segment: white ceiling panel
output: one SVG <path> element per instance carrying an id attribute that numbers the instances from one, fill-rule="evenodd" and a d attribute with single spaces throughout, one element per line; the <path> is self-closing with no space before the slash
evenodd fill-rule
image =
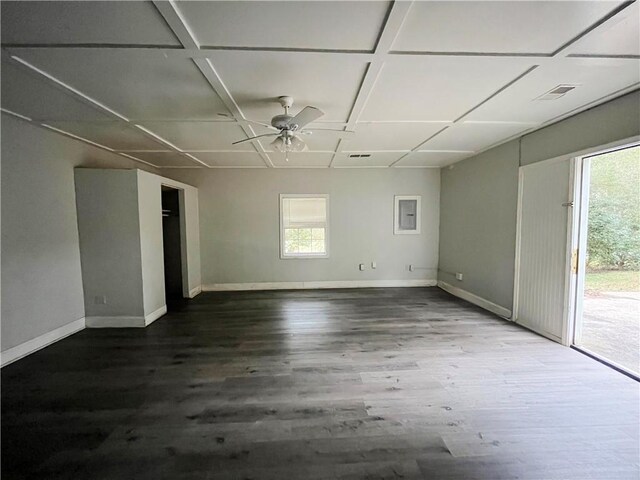
<path id="1" fill-rule="evenodd" d="M 393 45 L 393 50 L 400 51 L 527 53 L 551 53 L 601 19 L 622 2 L 590 1 L 438 1 L 422 2 L 418 1 L 412 5 L 410 13 Z"/>
<path id="2" fill-rule="evenodd" d="M 330 165 L 333 154 L 331 153 L 303 152 L 305 153 L 288 153 L 289 161 L 285 161 L 285 153 L 269 153 L 268 155 L 275 166 L 280 167 L 327 167 Z"/>
<path id="3" fill-rule="evenodd" d="M 214 66 L 247 119 L 269 122 L 274 115 L 283 113 L 283 109 L 277 101 L 277 97 L 287 95 L 294 97 L 294 104 L 289 113 L 295 115 L 307 105 L 313 105 L 326 113 L 320 120 L 327 122 L 346 122 L 356 97 L 365 72 L 366 62 L 346 56 L 307 54 L 294 54 L 279 52 L 231 52 L 225 51 L 210 54 Z"/>
<path id="4" fill-rule="evenodd" d="M 637 2 L 628 7 L 604 26 L 583 39 L 578 41 L 571 49 L 571 53 L 577 54 L 600 55 L 640 55 L 640 4 Z"/>
<path id="5" fill-rule="evenodd" d="M 379 120 L 396 121 L 452 121 L 477 105 L 532 66 L 531 61 L 527 59 L 472 57 L 437 57 L 402 56 L 389 58 L 383 69 L 359 121 Z"/>
<path id="6" fill-rule="evenodd" d="M 157 142 L 146 136 L 137 129 L 122 122 L 62 122 L 54 121 L 46 123 L 51 126 L 110 148 L 123 151 L 132 150 L 161 150 L 167 147 Z"/>
<path id="7" fill-rule="evenodd" d="M 514 121 L 540 123 L 551 119 L 619 90 L 640 82 L 640 60 L 611 60 L 568 58 L 539 67 L 521 80 L 467 116 L 464 120 L 497 121 Z M 576 89 L 555 100 L 537 100 L 537 98 L 561 84 L 577 85 Z"/>
<path id="8" fill-rule="evenodd" d="M 113 119 L 100 110 L 78 99 L 73 95 L 45 79 L 40 75 L 10 61 L 2 60 L 1 103 L 2 107 L 35 120 L 47 121 L 51 120 L 106 121 Z"/>
<path id="9" fill-rule="evenodd" d="M 288 2 L 268 1 L 243 2 L 231 1 L 203 2 L 199 1 L 179 2 L 179 8 L 201 45 L 212 46 L 257 47 L 312 49 L 370 50 L 374 48 L 389 7 L 389 2 L 377 1 L 327 1 L 315 2 L 293 1 Z"/>
<path id="10" fill-rule="evenodd" d="M 395 166 L 400 167 L 441 167 L 449 165 L 471 156 L 474 154 L 472 153 L 456 152 L 412 152 L 397 163 Z"/>
<path id="11" fill-rule="evenodd" d="M 357 123 L 355 130 L 356 133 L 346 137 L 342 143 L 342 150 L 349 152 L 390 151 L 408 151 L 421 143 L 436 133 L 447 125 L 446 123 L 407 122 L 403 123 L 388 123 Z"/>
<path id="12" fill-rule="evenodd" d="M 232 145 L 233 142 L 248 138 L 238 123 L 225 121 L 205 122 L 145 122 L 141 125 L 184 150 L 219 150 L 256 151 L 250 143 Z"/>
<path id="13" fill-rule="evenodd" d="M 1 3 L 2 21 L 2 43 L 23 44 L 133 44 L 174 46 L 179 44 L 175 37 L 151 2 L 131 1 L 6 1 Z"/>
<path id="14" fill-rule="evenodd" d="M 267 167 L 261 156 L 256 152 L 190 152 L 197 158 L 208 165 L 222 167 L 237 167 L 241 168 L 252 167 Z"/>
<path id="15" fill-rule="evenodd" d="M 132 51 L 125 49 L 120 51 L 68 50 L 48 51 L 29 49 L 20 52 L 21 58 L 122 114 L 132 119 L 163 120 L 175 119 L 190 120 L 219 119 L 218 113 L 230 113 L 191 60 L 183 57 L 167 57 L 160 51 Z"/>
<path id="16" fill-rule="evenodd" d="M 332 160 L 335 167 L 387 167 L 399 160 L 398 166 L 443 166 L 502 141 L 640 86 L 640 2 L 629 4 L 618 1 L 417 1 L 410 3 L 382 1 L 294 1 L 163 2 L 2 2 L 2 108 L 118 151 L 127 151 L 162 167 L 202 166 L 134 127 L 136 123 L 171 144 L 198 157 L 212 167 L 265 167 L 266 154 L 277 167 L 329 167 Z M 309 128 L 315 133 L 302 137 L 310 150 L 291 154 L 289 163 L 270 147 L 273 137 L 234 146 L 233 142 L 246 139 L 249 129 L 260 135 L 271 130 L 236 119 L 243 117 L 265 123 L 284 112 L 276 97 L 283 95 L 293 96 L 292 116 L 311 104 L 326 113 Z M 536 99 L 557 86 L 570 84 L 578 87 L 555 100 Z M 347 128 L 357 132 L 352 135 L 319 131 L 323 128 Z M 193 34 L 202 50 L 191 43 L 187 32 Z M 350 153 L 371 156 L 351 158 Z M 182 49 L 178 37 L 190 48 Z"/>
<path id="17" fill-rule="evenodd" d="M 150 163 L 158 167 L 201 167 L 206 168 L 201 164 L 192 160 L 185 156 L 175 152 L 170 152 L 141 152 L 129 153 L 127 154 Z"/>
<path id="18" fill-rule="evenodd" d="M 333 162 L 333 167 L 386 167 L 404 155 L 406 153 L 398 152 L 375 152 L 370 154 L 370 157 L 361 157 L 351 158 L 349 153 L 341 153 L 336 155 Z"/>
<path id="19" fill-rule="evenodd" d="M 485 122 L 462 122 L 451 126 L 421 146 L 419 150 L 454 150 L 477 151 L 510 137 L 533 127 L 536 124 L 493 123 Z"/>

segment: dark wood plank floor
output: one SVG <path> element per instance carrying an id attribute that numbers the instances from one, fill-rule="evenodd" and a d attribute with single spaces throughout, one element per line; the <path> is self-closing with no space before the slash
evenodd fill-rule
<path id="1" fill-rule="evenodd" d="M 330 479 L 473 479 L 604 480 L 639 479 L 639 384 L 576 352 L 558 345 L 433 288 L 214 293 L 203 294 L 145 329 L 85 330 L 2 370 L 2 479 Z"/>

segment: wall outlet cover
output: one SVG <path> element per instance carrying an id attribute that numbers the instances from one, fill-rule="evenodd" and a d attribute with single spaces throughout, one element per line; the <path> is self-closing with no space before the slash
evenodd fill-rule
<path id="1" fill-rule="evenodd" d="M 455 276 L 458 281 L 462 281 L 463 279 L 463 274 L 459 272 L 455 274 Z"/>
<path id="2" fill-rule="evenodd" d="M 359 264 L 359 269 L 360 271 L 364 271 L 365 269 L 365 265 L 362 263 Z"/>

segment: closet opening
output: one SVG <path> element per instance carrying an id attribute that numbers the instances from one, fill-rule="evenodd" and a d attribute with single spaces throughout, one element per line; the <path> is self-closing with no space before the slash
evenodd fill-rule
<path id="1" fill-rule="evenodd" d="M 181 227 L 182 223 L 180 203 L 181 190 L 162 185 L 162 194 L 163 245 L 164 261 L 165 293 L 167 308 L 169 311 L 177 309 L 185 302 L 183 288 L 182 242 Z"/>

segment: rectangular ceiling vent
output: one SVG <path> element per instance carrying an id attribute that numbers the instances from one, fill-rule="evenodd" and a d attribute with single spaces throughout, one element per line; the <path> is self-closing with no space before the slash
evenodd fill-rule
<path id="1" fill-rule="evenodd" d="M 350 153 L 349 158 L 368 158 L 372 155 L 370 154 L 351 154 Z"/>
<path id="2" fill-rule="evenodd" d="M 579 85 L 562 84 L 555 87 L 551 90 L 540 96 L 535 99 L 537 100 L 555 100 L 560 98 L 565 95 L 579 86 Z"/>

